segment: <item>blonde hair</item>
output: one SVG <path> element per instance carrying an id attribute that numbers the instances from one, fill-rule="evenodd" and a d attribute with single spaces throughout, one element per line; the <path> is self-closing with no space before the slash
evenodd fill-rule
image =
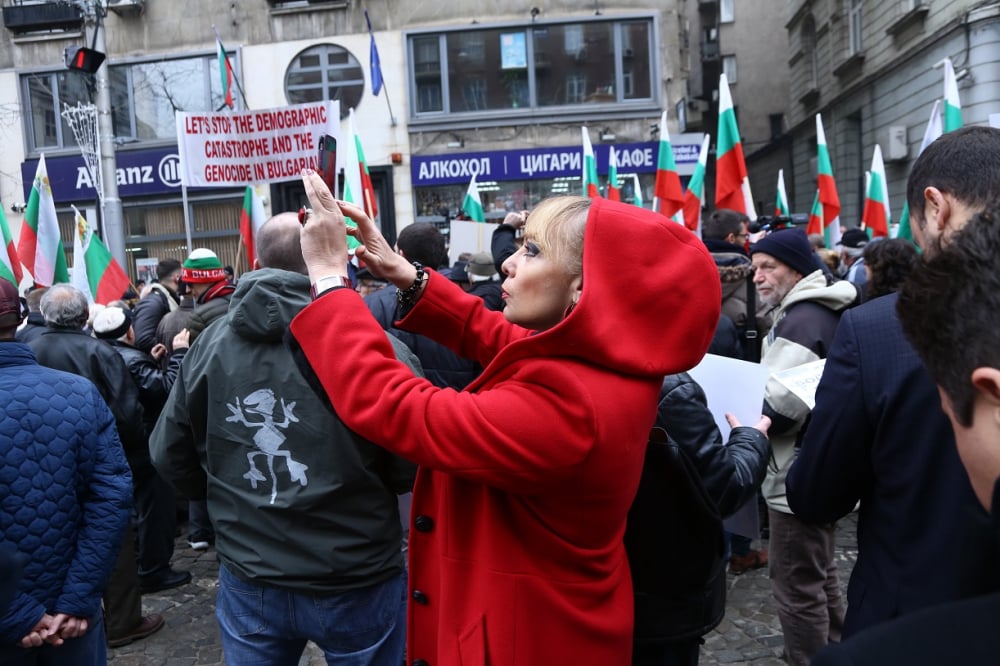
<path id="1" fill-rule="evenodd" d="M 538 244 L 543 253 L 548 254 L 555 261 L 563 264 L 569 274 L 576 276 L 582 275 L 584 231 L 591 203 L 590 199 L 582 196 L 557 196 L 548 198 L 539 203 L 529 214 L 524 230 L 524 237 Z"/>

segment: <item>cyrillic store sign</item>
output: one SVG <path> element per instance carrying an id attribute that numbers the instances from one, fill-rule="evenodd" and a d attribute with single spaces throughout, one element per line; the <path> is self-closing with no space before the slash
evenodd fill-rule
<path id="1" fill-rule="evenodd" d="M 118 192 L 121 198 L 180 193 L 180 162 L 176 147 L 169 146 L 154 149 L 130 151 L 120 151 L 116 152 Z M 46 156 L 46 166 L 55 201 L 60 203 L 97 200 L 97 192 L 81 155 L 65 156 Z M 22 162 L 22 178 L 26 202 L 33 183 L 38 161 L 34 159 Z"/>
<path id="2" fill-rule="evenodd" d="M 414 187 L 468 183 L 474 174 L 478 181 L 499 181 L 547 179 L 580 175 L 582 170 L 582 145 L 573 146 L 501 151 L 461 153 L 426 156 L 413 156 L 411 160 L 411 178 Z M 659 146 L 658 141 L 614 145 L 619 174 L 656 172 Z M 703 135 L 691 133 L 670 137 L 678 173 L 683 176 L 691 176 L 697 163 Z M 607 174 L 611 144 L 597 144 L 593 146 L 599 174 Z"/>

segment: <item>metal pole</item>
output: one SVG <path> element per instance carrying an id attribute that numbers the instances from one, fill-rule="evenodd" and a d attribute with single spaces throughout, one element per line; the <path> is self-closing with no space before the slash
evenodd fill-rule
<path id="1" fill-rule="evenodd" d="M 183 216 L 187 247 L 187 254 L 189 254 L 193 251 L 192 228 L 189 211 L 188 195 L 187 190 L 187 186 L 182 182 L 181 188 L 182 194 Z"/>
<path id="2" fill-rule="evenodd" d="M 98 116 L 98 129 L 100 136 L 101 161 L 100 165 L 103 183 L 103 196 L 102 211 L 104 238 L 113 257 L 128 274 L 128 269 L 122 203 L 119 197 L 116 174 L 117 168 L 113 125 L 111 111 L 111 101 L 108 71 L 108 61 L 106 60 L 95 74 L 96 94 L 95 102 Z M 87 2 L 87 17 L 94 19 L 94 49 L 106 54 L 106 43 L 105 34 L 98 12 L 104 11 L 99 3 Z"/>

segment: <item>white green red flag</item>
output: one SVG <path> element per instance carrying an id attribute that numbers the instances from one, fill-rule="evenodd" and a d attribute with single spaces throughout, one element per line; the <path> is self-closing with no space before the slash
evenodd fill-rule
<path id="1" fill-rule="evenodd" d="M 607 189 L 607 199 L 615 201 L 621 201 L 621 193 L 617 169 L 617 159 L 614 146 L 612 145 L 609 152 L 608 182 Z"/>
<path id="2" fill-rule="evenodd" d="M 113 258 L 110 252 L 98 236 L 93 231 L 79 210 L 74 205 L 74 258 L 71 284 L 85 294 L 89 301 L 105 305 L 113 301 L 121 299 L 131 285 L 130 281 L 123 269 Z"/>
<path id="3" fill-rule="evenodd" d="M 880 146 L 876 144 L 874 148 L 872 164 L 862 216 L 862 222 L 870 237 L 888 237 L 891 218 L 888 196 L 888 191 L 884 165 Z"/>
<path id="4" fill-rule="evenodd" d="M 352 107 L 349 111 L 349 137 L 344 153 L 344 168 L 345 172 L 344 193 L 344 199 L 363 208 L 370 218 L 374 220 L 378 214 L 377 200 L 359 133 L 357 131 L 354 118 L 354 110 Z"/>
<path id="5" fill-rule="evenodd" d="M 810 211 L 807 227 L 807 234 L 821 233 L 824 228 L 823 215 L 823 207 L 820 198 L 820 192 L 818 188 Z"/>
<path id="6" fill-rule="evenodd" d="M 233 87 L 235 78 L 232 66 L 221 40 L 216 33 L 217 54 L 217 58 L 220 75 L 220 80 L 223 97 L 225 105 L 232 109 L 234 108 Z"/>
<path id="7" fill-rule="evenodd" d="M 928 123 L 926 127 L 921 146 L 919 150 L 918 155 L 924 151 L 932 142 L 942 135 L 941 100 L 935 100 Z M 913 240 L 909 217 L 908 200 L 906 200 L 901 214 L 896 237 L 908 240 Z"/>
<path id="8" fill-rule="evenodd" d="M 257 193 L 253 185 L 247 185 L 245 192 L 243 204 L 240 215 L 240 227 L 241 243 L 245 246 L 249 269 L 253 271 L 255 260 L 255 241 L 259 228 L 267 221 L 262 198 Z"/>
<path id="9" fill-rule="evenodd" d="M 633 199 L 632 203 L 640 208 L 644 207 L 644 203 L 638 174 L 632 174 L 633 182 Z"/>
<path id="10" fill-rule="evenodd" d="M 790 212 L 785 184 L 783 174 L 783 169 L 779 169 L 777 184 L 777 191 L 774 215 L 777 216 L 789 216 Z"/>
<path id="11" fill-rule="evenodd" d="M 30 195 L 26 207 L 17 249 L 18 257 L 31 274 L 36 285 L 47 287 L 57 283 L 64 283 L 70 281 L 54 202 L 43 153 L 39 160 Z"/>
<path id="12" fill-rule="evenodd" d="M 944 68 L 944 97 L 943 120 L 943 131 L 946 133 L 961 128 L 963 124 L 962 121 L 961 106 L 958 89 L 957 80 L 952 63 L 950 58 L 944 58 L 943 62 Z"/>
<path id="13" fill-rule="evenodd" d="M 582 126 L 582 148 L 583 152 L 582 167 L 582 195 L 592 198 L 600 197 L 597 166 L 588 130 L 586 126 Z"/>
<path id="14" fill-rule="evenodd" d="M 19 285 L 23 277 L 23 273 L 21 265 L 2 206 L 0 206 L 0 234 L 4 247 L 4 251 L 0 252 L 0 277 L 11 281 L 15 286 Z"/>
<path id="15" fill-rule="evenodd" d="M 815 233 L 823 233 L 825 239 L 826 247 L 835 247 L 841 240 L 839 214 L 841 209 L 841 205 L 835 182 L 829 150 L 827 144 L 821 115 L 816 113 L 817 151 L 817 175 L 819 199 L 823 209 L 823 229 Z M 814 232 L 810 226 L 809 233 Z"/>
<path id="16" fill-rule="evenodd" d="M 653 210 L 671 218 L 684 207 L 684 196 L 672 149 L 667 121 L 667 111 L 662 111 L 660 121 L 657 167 L 654 191 Z"/>
<path id="17" fill-rule="evenodd" d="M 720 76 L 719 93 L 719 110 L 716 158 L 716 183 L 715 202 L 716 208 L 732 209 L 744 213 L 753 221 L 757 217 L 751 191 L 738 127 L 727 77 L 724 73 Z"/>
<path id="18" fill-rule="evenodd" d="M 684 197 L 683 211 L 685 227 L 697 233 L 701 225 L 701 212 L 704 199 L 704 183 L 710 139 L 710 135 L 706 132 L 702 143 L 697 164 L 688 184 Z"/>
<path id="19" fill-rule="evenodd" d="M 485 222 L 485 215 L 481 200 L 475 175 L 471 178 L 467 192 L 462 203 L 462 210 L 470 221 L 481 222 Z"/>

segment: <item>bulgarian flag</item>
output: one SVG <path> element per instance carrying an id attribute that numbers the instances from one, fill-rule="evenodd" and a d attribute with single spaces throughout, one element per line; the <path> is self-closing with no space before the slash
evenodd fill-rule
<path id="1" fill-rule="evenodd" d="M 608 174 L 607 199 L 614 201 L 621 201 L 621 192 L 618 178 L 616 154 L 614 146 L 610 146 Z"/>
<path id="2" fill-rule="evenodd" d="M 72 279 L 72 284 L 87 296 L 89 302 L 94 302 L 105 305 L 121 298 L 131 285 L 130 280 L 98 236 L 93 231 L 84 217 L 74 205 L 75 222 L 74 245 L 74 265 Z"/>
<path id="3" fill-rule="evenodd" d="M 823 233 L 827 247 L 835 247 L 841 240 L 839 214 L 841 206 L 834 178 L 830 156 L 826 140 L 821 114 L 816 114 L 817 148 L 817 163 L 818 197 L 823 209 L 822 219 L 823 229 L 813 229 L 811 218 L 807 233 Z"/>
<path id="4" fill-rule="evenodd" d="M 728 80 L 725 74 L 721 74 L 719 88 L 719 108 L 716 168 L 716 187 L 715 200 L 716 208 L 732 209 L 745 214 L 752 220 L 757 218 L 753 201 L 738 127 L 733 106 Z"/>
<path id="5" fill-rule="evenodd" d="M 632 174 L 633 182 L 633 204 L 641 208 L 644 206 L 644 203 L 638 174 Z"/>
<path id="6" fill-rule="evenodd" d="M 942 135 L 941 100 L 936 100 L 933 107 L 918 154 L 922 153 L 932 142 Z M 912 241 L 913 240 L 909 217 L 908 200 L 904 202 L 904 207 L 901 214 L 896 237 Z"/>
<path id="7" fill-rule="evenodd" d="M 462 203 L 462 210 L 471 221 L 480 222 L 485 222 L 485 216 L 475 176 L 474 174 L 471 179 L 467 192 Z"/>
<path id="8" fill-rule="evenodd" d="M 870 237 L 888 237 L 891 216 L 887 192 L 887 184 L 882 154 L 880 146 L 876 144 L 874 150 L 870 176 L 862 216 L 862 222 Z"/>
<path id="9" fill-rule="evenodd" d="M 943 120 L 943 132 L 949 132 L 961 128 L 963 124 L 962 122 L 961 107 L 956 77 L 952 63 L 950 58 L 944 58 L 943 62 L 944 68 L 944 97 Z"/>
<path id="10" fill-rule="evenodd" d="M 711 137 L 706 133 L 700 150 L 697 164 L 688 184 L 684 197 L 683 211 L 685 226 L 689 229 L 697 233 L 701 225 L 701 211 L 704 200 L 704 183 L 709 146 Z"/>
<path id="11" fill-rule="evenodd" d="M 248 185 L 245 192 L 243 206 L 240 215 L 240 229 L 241 243 L 245 245 L 249 269 L 253 271 L 255 260 L 255 239 L 260 226 L 266 221 L 262 197 L 258 196 L 255 189 L 252 185 Z"/>
<path id="12" fill-rule="evenodd" d="M 674 216 L 683 206 L 685 200 L 675 162 L 667 124 L 667 112 L 663 111 L 660 118 L 658 155 L 656 176 L 654 188 L 653 210 L 669 217 Z"/>
<path id="13" fill-rule="evenodd" d="M 587 127 L 582 125 L 582 139 L 583 149 L 582 172 L 583 195 L 592 198 L 600 197 L 596 162 Z"/>
<path id="14" fill-rule="evenodd" d="M 218 63 L 220 74 L 220 81 L 225 105 L 232 109 L 234 108 L 234 101 L 232 92 L 232 88 L 234 83 L 234 72 L 220 37 L 216 32 L 217 54 Z"/>
<path id="15" fill-rule="evenodd" d="M 15 286 L 19 285 L 23 277 L 22 268 L 2 206 L 0 206 L 0 233 L 6 252 L 0 252 L 0 277 L 11 281 Z"/>
<path id="16" fill-rule="evenodd" d="M 785 185 L 783 174 L 783 169 L 779 169 L 777 185 L 777 192 L 774 216 L 789 216 L 790 212 Z"/>
<path id="17" fill-rule="evenodd" d="M 824 228 L 823 217 L 823 207 L 820 198 L 820 192 L 818 188 L 810 211 L 806 234 L 821 233 Z"/>
<path id="18" fill-rule="evenodd" d="M 354 118 L 354 111 L 353 106 L 349 111 L 349 135 L 344 157 L 345 180 L 344 185 L 344 200 L 355 204 L 363 208 L 368 216 L 374 220 L 378 214 L 377 199 L 366 160 L 360 137 L 356 129 Z"/>
<path id="19" fill-rule="evenodd" d="M 70 282 L 52 192 L 47 174 L 44 153 L 40 158 L 26 208 L 18 245 L 17 252 L 23 264 L 31 274 L 36 285 L 48 287 L 56 283 Z"/>

